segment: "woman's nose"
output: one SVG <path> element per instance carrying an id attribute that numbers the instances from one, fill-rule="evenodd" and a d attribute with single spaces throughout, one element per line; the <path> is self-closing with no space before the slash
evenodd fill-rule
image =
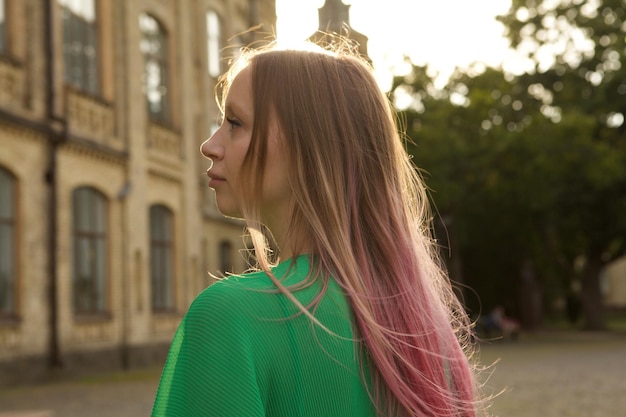
<path id="1" fill-rule="evenodd" d="M 220 159 L 223 155 L 223 147 L 219 143 L 219 141 L 217 137 L 219 130 L 210 137 L 203 142 L 200 149 L 202 155 L 207 158 L 213 160 Z"/>

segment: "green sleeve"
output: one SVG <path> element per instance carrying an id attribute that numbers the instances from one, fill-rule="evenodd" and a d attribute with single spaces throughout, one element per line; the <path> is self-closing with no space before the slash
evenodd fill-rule
<path id="1" fill-rule="evenodd" d="M 154 405 L 152 417 L 204 416 L 221 417 L 243 416 L 256 417 L 264 416 L 264 406 L 257 382 L 254 359 L 250 342 L 248 324 L 238 311 L 236 299 L 219 285 L 214 285 L 201 294 L 193 303 L 179 327 L 173 340 L 163 372 Z"/>

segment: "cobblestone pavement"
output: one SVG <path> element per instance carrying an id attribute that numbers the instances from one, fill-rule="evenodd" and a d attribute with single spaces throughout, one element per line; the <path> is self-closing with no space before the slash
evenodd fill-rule
<path id="1" fill-rule="evenodd" d="M 76 381 L 0 390 L 0 416 L 4 417 L 3 412 L 22 410 L 42 411 L 46 410 L 51 412 L 50 417 L 134 417 L 149 416 L 157 387 L 161 369 L 152 369 L 124 374 L 120 373 L 95 377 Z M 19 413 L 14 417 L 23 417 Z"/>
<path id="2" fill-rule="evenodd" d="M 493 392 L 505 391 L 494 400 L 491 412 L 496 417 L 626 417 L 626 335 L 604 334 L 580 334 L 566 333 L 558 334 L 523 336 L 518 342 L 502 341 L 482 345 L 480 352 L 481 361 L 486 364 L 499 360 L 490 370 L 494 372 L 485 386 Z M 160 372 L 159 369 L 121 374 L 112 374 L 78 381 L 0 390 L 0 414 L 19 410 L 48 411 L 55 417 L 134 417 L 149 416 Z"/>
<path id="3" fill-rule="evenodd" d="M 501 342 L 482 346 L 480 356 L 483 364 L 499 360 L 492 369 L 493 373 L 486 385 L 495 392 L 504 391 L 494 400 L 491 412 L 497 417 L 626 417 L 626 335 L 622 334 L 568 334 L 529 336 L 518 342 Z"/>

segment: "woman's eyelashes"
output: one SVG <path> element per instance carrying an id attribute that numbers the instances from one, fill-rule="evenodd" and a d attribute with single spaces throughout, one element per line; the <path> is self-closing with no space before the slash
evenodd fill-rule
<path id="1" fill-rule="evenodd" d="M 229 117 L 225 117 L 226 122 L 230 125 L 231 130 L 232 130 L 238 127 L 241 127 L 241 123 L 237 118 Z"/>

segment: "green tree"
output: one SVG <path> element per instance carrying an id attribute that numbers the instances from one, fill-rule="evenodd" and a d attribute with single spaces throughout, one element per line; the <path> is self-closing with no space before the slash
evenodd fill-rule
<path id="1" fill-rule="evenodd" d="M 582 283 L 583 308 L 587 329 L 600 329 L 604 327 L 603 309 L 599 281 L 600 271 L 609 263 L 626 254 L 626 131 L 624 120 L 626 113 L 626 4 L 625 0 L 564 0 L 558 1 L 514 0 L 508 13 L 500 18 L 507 28 L 510 43 L 532 63 L 532 69 L 515 80 L 543 104 L 539 110 L 554 123 L 539 122 L 527 132 L 544 136 L 547 155 L 554 158 L 552 173 L 560 178 L 553 186 L 553 197 L 540 218 L 547 246 L 555 260 L 573 276 L 578 272 Z M 577 272 L 575 265 L 582 266 Z"/>
<path id="2" fill-rule="evenodd" d="M 450 270 L 453 278 L 475 287 L 487 308 L 499 300 L 518 297 L 522 265 L 533 264 L 544 291 L 562 293 L 569 289 L 573 280 L 581 281 L 586 328 L 603 329 L 604 321 L 599 275 L 606 265 L 626 253 L 626 123 L 626 68 L 624 43 L 626 28 L 623 1 L 588 2 L 528 1 L 514 1 L 510 13 L 500 18 L 508 28 L 512 45 L 525 53 L 532 66 L 527 73 L 514 77 L 499 70 L 456 72 L 444 89 L 436 89 L 426 67 L 413 66 L 409 75 L 395 78 L 392 91 L 395 97 L 409 97 L 411 105 L 403 111 L 408 133 L 416 142 L 408 147 L 423 170 L 441 219 L 446 223 L 452 250 Z"/>
<path id="3" fill-rule="evenodd" d="M 530 222 L 525 205 L 516 204 L 515 196 L 525 193 L 507 186 L 512 182 L 506 178 L 517 174 L 516 167 L 519 153 L 510 151 L 515 142 L 510 138 L 530 122 L 519 97 L 523 95 L 518 86 L 507 81 L 502 71 L 488 69 L 480 74 L 471 76 L 460 72 L 456 73 L 444 89 L 435 89 L 427 68 L 413 65 L 409 75 L 395 78 L 392 90 L 395 96 L 411 98 L 412 105 L 402 112 L 407 128 L 407 132 L 414 142 L 409 144 L 409 150 L 418 166 L 422 168 L 440 219 L 445 227 L 440 228 L 438 235 L 446 249 L 444 256 L 448 261 L 451 276 L 454 281 L 464 283 L 479 292 L 480 301 L 466 293 L 467 301 L 475 315 L 499 303 L 516 304 L 518 282 L 521 266 L 531 256 L 528 249 L 533 229 L 522 225 Z M 533 108 L 533 102 L 525 106 Z"/>

